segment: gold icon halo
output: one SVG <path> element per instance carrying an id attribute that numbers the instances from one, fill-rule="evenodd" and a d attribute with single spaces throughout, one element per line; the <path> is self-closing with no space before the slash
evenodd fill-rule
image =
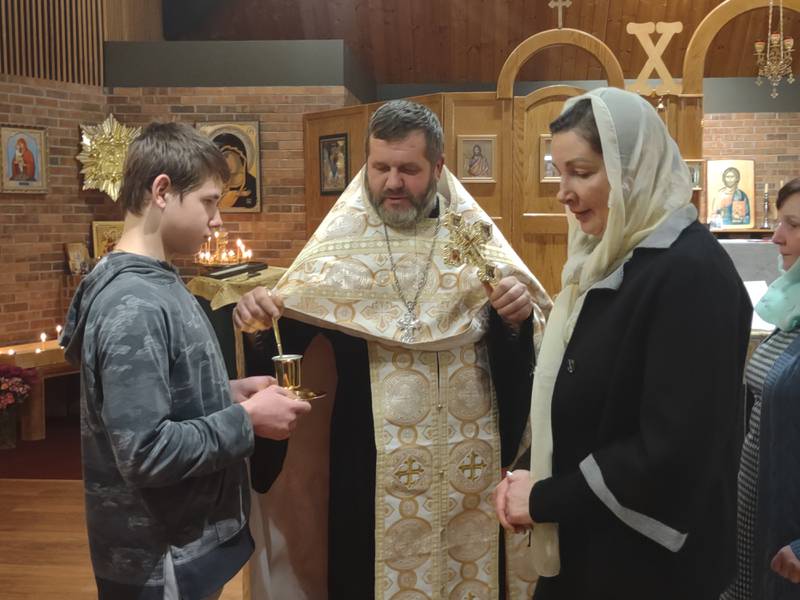
<path id="1" fill-rule="evenodd" d="M 115 202 L 118 198 L 121 185 L 125 158 L 130 144 L 140 133 L 141 127 L 128 127 L 119 123 L 111 113 L 104 121 L 97 125 L 81 125 L 82 135 L 81 142 L 82 150 L 75 158 L 83 165 L 81 173 L 84 177 L 82 190 L 97 189 L 103 191 Z"/>

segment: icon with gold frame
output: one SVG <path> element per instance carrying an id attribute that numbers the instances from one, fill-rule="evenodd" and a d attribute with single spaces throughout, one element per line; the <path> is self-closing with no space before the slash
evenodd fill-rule
<path id="1" fill-rule="evenodd" d="M 94 257 L 98 260 L 110 252 L 113 251 L 122 234 L 124 223 L 123 221 L 92 221 L 92 236 Z"/>

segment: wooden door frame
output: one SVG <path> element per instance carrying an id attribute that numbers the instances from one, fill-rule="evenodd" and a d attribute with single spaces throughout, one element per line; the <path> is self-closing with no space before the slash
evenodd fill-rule
<path id="1" fill-rule="evenodd" d="M 526 39 L 515 48 L 506 60 L 498 77 L 497 94 L 497 100 L 510 100 L 514 98 L 513 91 L 514 83 L 522 66 L 534 55 L 549 46 L 562 45 L 575 46 L 584 50 L 597 59 L 604 68 L 609 86 L 625 89 L 624 75 L 620 64 L 609 47 L 599 38 L 580 30 L 564 28 L 544 31 L 536 34 Z M 792 0 L 799 3 L 800 0 Z"/>

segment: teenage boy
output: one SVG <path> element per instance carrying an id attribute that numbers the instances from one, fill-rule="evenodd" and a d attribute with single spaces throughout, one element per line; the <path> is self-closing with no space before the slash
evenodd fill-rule
<path id="1" fill-rule="evenodd" d="M 128 150 L 120 198 L 125 214 L 124 230 L 115 251 L 105 257 L 83 281 L 71 303 L 63 340 L 68 360 L 81 365 L 82 446 L 87 525 L 93 566 L 100 600 L 197 600 L 218 597 L 224 584 L 239 571 L 254 549 L 248 526 L 249 490 L 245 461 L 254 448 L 254 434 L 279 440 L 288 437 L 298 416 L 311 408 L 266 376 L 229 381 L 212 326 L 170 262 L 175 255 L 195 253 L 214 227 L 221 224 L 218 203 L 230 170 L 216 145 L 190 126 L 174 123 L 148 125 Z"/>

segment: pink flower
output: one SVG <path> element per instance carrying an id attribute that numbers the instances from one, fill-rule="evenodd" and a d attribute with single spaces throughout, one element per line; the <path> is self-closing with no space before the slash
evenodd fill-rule
<path id="1" fill-rule="evenodd" d="M 36 377 L 35 369 L 25 369 L 12 365 L 1 364 L 0 367 L 0 411 L 3 411 L 12 405 L 19 405 L 29 397 L 31 386 L 35 381 Z"/>

